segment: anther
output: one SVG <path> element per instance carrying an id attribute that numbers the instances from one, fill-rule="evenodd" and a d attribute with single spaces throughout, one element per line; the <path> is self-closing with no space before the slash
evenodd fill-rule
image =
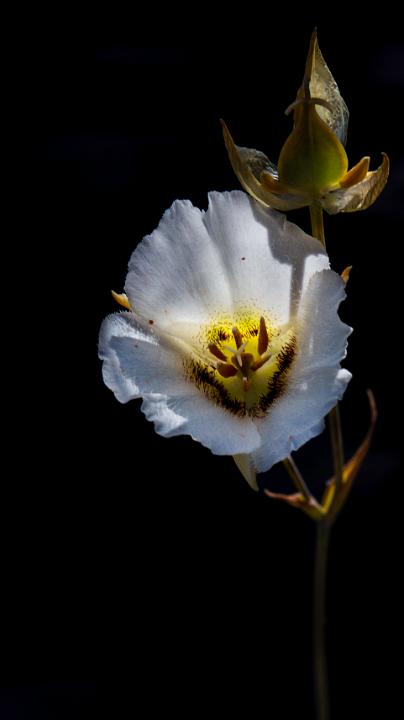
<path id="1" fill-rule="evenodd" d="M 236 368 L 229 363 L 219 361 L 216 366 L 218 372 L 222 377 L 227 378 L 235 376 L 238 372 Z"/>
<path id="2" fill-rule="evenodd" d="M 261 316 L 260 321 L 259 333 L 258 340 L 258 352 L 261 356 L 267 349 L 269 340 L 264 317 Z"/>
<path id="3" fill-rule="evenodd" d="M 256 360 L 257 361 L 252 362 L 250 366 L 251 370 L 256 371 L 272 358 L 272 354 L 269 352 L 264 353 L 266 354 L 261 355 L 261 357 Z"/>
<path id="4" fill-rule="evenodd" d="M 225 354 L 218 348 L 216 344 L 212 343 L 208 344 L 208 348 L 211 354 L 215 356 L 216 358 L 225 362 L 227 361 L 227 358 Z"/>
<path id="5" fill-rule="evenodd" d="M 238 349 L 241 347 L 242 343 L 242 336 L 240 332 L 237 327 L 233 327 L 232 330 L 233 335 L 235 340 L 237 349 Z"/>

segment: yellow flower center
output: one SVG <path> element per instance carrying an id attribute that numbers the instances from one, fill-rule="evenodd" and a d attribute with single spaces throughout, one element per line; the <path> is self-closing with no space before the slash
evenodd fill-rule
<path id="1" fill-rule="evenodd" d="M 262 316 L 247 314 L 241 314 L 236 317 L 234 324 L 228 319 L 215 322 L 204 328 L 198 338 L 198 351 L 195 357 L 189 358 L 184 363 L 187 376 L 197 385 L 198 389 L 218 404 L 235 414 L 243 416 L 262 417 L 284 390 L 287 375 L 296 353 L 296 338 L 293 328 L 288 325 L 280 327 Z"/>

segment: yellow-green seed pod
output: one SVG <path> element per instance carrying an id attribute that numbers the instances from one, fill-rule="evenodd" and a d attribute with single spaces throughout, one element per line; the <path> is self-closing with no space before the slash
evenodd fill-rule
<path id="1" fill-rule="evenodd" d="M 294 110 L 294 126 L 281 151 L 278 164 L 278 174 L 280 182 L 299 192 L 307 194 L 311 199 L 317 198 L 330 189 L 338 186 L 341 179 L 348 170 L 348 159 L 343 146 L 337 136 L 320 117 L 316 110 L 316 105 L 326 106 L 327 102 L 319 98 L 310 97 L 309 81 L 305 78 L 303 85 L 299 91 L 297 100 L 287 111 Z"/>

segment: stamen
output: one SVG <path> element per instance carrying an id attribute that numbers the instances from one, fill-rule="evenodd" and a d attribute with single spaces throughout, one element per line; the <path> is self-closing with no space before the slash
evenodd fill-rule
<path id="1" fill-rule="evenodd" d="M 242 364 L 242 368 L 243 372 L 247 375 L 249 371 L 251 364 L 254 359 L 254 358 L 253 354 L 249 353 L 242 353 L 241 356 Z"/>
<path id="2" fill-rule="evenodd" d="M 225 362 L 227 361 L 227 358 L 225 354 L 218 348 L 216 344 L 212 343 L 208 344 L 208 348 L 212 355 L 214 355 L 216 358 Z"/>
<path id="3" fill-rule="evenodd" d="M 238 372 L 236 368 L 234 367 L 229 363 L 227 363 L 219 361 L 216 366 L 218 372 L 222 377 L 227 378 L 235 376 Z"/>
<path id="4" fill-rule="evenodd" d="M 233 327 L 232 330 L 233 335 L 235 340 L 237 349 L 238 349 L 241 347 L 242 343 L 242 336 L 240 332 L 237 327 Z"/>
<path id="5" fill-rule="evenodd" d="M 258 370 L 261 367 L 273 357 L 272 353 L 268 352 L 267 352 L 251 364 L 250 368 L 254 371 Z"/>
<path id="6" fill-rule="evenodd" d="M 260 321 L 259 333 L 258 340 L 258 352 L 261 356 L 267 349 L 269 340 L 264 317 L 261 316 Z"/>

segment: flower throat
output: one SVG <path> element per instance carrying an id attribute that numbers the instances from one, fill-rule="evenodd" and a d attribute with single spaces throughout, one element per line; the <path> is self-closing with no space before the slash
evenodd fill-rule
<path id="1" fill-rule="evenodd" d="M 236 415 L 257 417 L 264 416 L 276 399 L 281 395 L 286 384 L 288 372 L 296 354 L 296 338 L 292 328 L 288 326 L 276 327 L 262 316 L 240 315 L 234 324 L 227 321 L 213 323 L 206 328 L 202 338 L 198 338 L 198 346 L 203 341 L 204 353 L 198 352 L 198 358 L 190 358 L 184 363 L 187 376 L 202 392 L 216 403 Z"/>

